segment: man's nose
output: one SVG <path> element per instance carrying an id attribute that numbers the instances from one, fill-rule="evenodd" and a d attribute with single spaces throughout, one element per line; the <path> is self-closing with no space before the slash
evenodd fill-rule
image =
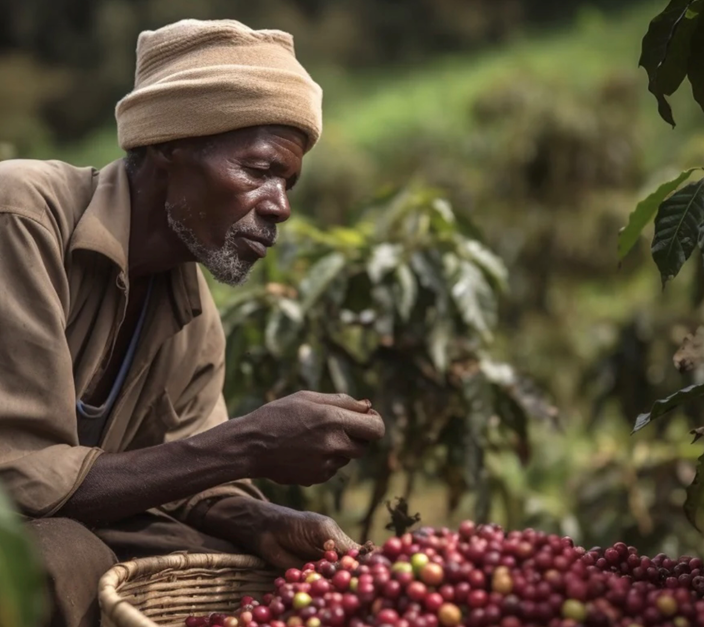
<path id="1" fill-rule="evenodd" d="M 282 223 L 289 219 L 291 211 L 285 182 L 278 182 L 273 185 L 266 198 L 258 204 L 256 211 L 262 217 L 275 223 Z"/>

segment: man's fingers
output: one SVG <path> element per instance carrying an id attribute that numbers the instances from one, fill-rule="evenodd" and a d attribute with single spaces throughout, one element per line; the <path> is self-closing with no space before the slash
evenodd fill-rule
<path id="1" fill-rule="evenodd" d="M 326 481 L 332 479 L 336 475 L 339 470 L 349 463 L 350 459 L 346 457 L 339 455 L 335 455 L 328 459 L 325 465 L 325 469 Z"/>
<path id="2" fill-rule="evenodd" d="M 318 404 L 330 405 L 350 411 L 361 413 L 366 413 L 371 407 L 371 402 L 367 400 L 357 400 L 346 394 L 324 394 L 310 391 L 306 393 L 312 401 Z"/>
<path id="3" fill-rule="evenodd" d="M 346 458 L 343 465 L 347 463 L 351 459 L 358 459 L 364 456 L 367 450 L 368 442 L 349 437 L 348 446 L 343 450 L 338 451 L 338 455 Z"/>
<path id="4" fill-rule="evenodd" d="M 345 423 L 344 428 L 349 437 L 356 440 L 366 442 L 379 440 L 385 435 L 385 427 L 383 419 L 376 411 L 372 410 L 364 414 L 342 410 L 344 414 Z"/>
<path id="5" fill-rule="evenodd" d="M 339 552 L 344 553 L 353 549 L 359 549 L 360 545 L 355 542 L 344 533 L 336 524 L 333 524 L 328 527 L 330 537 L 327 539 L 331 539 L 335 542 L 335 547 Z"/>
<path id="6" fill-rule="evenodd" d="M 290 551 L 282 545 L 278 539 L 272 536 L 266 536 L 263 541 L 258 553 L 267 563 L 276 568 L 284 569 L 293 568 L 300 568 L 303 561 L 301 557 Z"/>

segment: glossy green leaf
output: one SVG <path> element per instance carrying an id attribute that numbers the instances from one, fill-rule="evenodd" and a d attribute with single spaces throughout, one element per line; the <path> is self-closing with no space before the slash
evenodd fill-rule
<path id="1" fill-rule="evenodd" d="M 676 178 L 663 183 L 651 194 L 639 203 L 634 211 L 630 214 L 628 224 L 620 233 L 618 243 L 618 260 L 623 260 L 637 242 L 643 230 L 653 219 L 657 213 L 659 206 L 688 179 L 697 168 L 692 168 L 679 174 Z"/>
<path id="2" fill-rule="evenodd" d="M 496 284 L 500 289 L 505 290 L 508 288 L 508 271 L 502 259 L 477 240 L 464 240 L 461 247 L 461 252 L 464 257 L 480 266 L 484 271 Z"/>
<path id="3" fill-rule="evenodd" d="M 464 419 L 464 435 L 462 441 L 465 452 L 465 478 L 468 484 L 476 495 L 474 517 L 480 521 L 486 521 L 489 511 L 491 497 L 484 462 L 484 457 L 486 446 L 486 429 L 494 410 L 490 385 L 482 372 L 464 377 L 462 383 L 462 390 L 468 409 Z"/>
<path id="4" fill-rule="evenodd" d="M 445 372 L 449 363 L 448 355 L 448 351 L 453 332 L 453 326 L 451 320 L 445 316 L 439 316 L 436 320 L 431 329 L 427 339 L 429 353 L 435 367 L 440 372 Z"/>
<path id="5" fill-rule="evenodd" d="M 456 219 L 454 213 L 450 204 L 446 199 L 442 198 L 435 198 L 432 202 L 432 207 L 448 224 L 452 224 L 456 223 Z"/>
<path id="6" fill-rule="evenodd" d="M 294 340 L 301 329 L 302 325 L 300 320 L 292 319 L 284 309 L 278 308 L 272 311 L 268 320 L 265 332 L 265 344 L 267 349 L 275 356 L 280 356 L 284 354 Z"/>
<path id="7" fill-rule="evenodd" d="M 226 368 L 224 390 L 228 403 L 243 393 L 246 387 L 246 382 L 242 372 L 242 360 L 246 353 L 248 346 L 247 339 L 244 332 L 236 330 L 227 337 L 226 354 Z"/>
<path id="8" fill-rule="evenodd" d="M 451 284 L 448 281 L 442 267 L 442 259 L 437 259 L 433 258 L 432 251 L 426 252 L 417 252 L 412 255 L 411 260 L 411 267 L 416 275 L 421 286 L 435 294 L 435 308 L 439 315 L 448 315 L 450 300 L 449 288 Z"/>
<path id="9" fill-rule="evenodd" d="M 37 552 L 26 533 L 19 518 L 14 511 L 8 499 L 0 489 L 0 627 L 14 627 L 18 625 L 26 625 L 30 627 L 38 627 L 44 617 L 46 608 L 43 583 Z"/>
<path id="10" fill-rule="evenodd" d="M 399 314 L 404 321 L 407 321 L 410 317 L 418 295 L 418 287 L 417 280 L 407 264 L 400 264 L 396 270 L 395 274 L 397 281 L 394 287 L 396 294 L 396 304 Z"/>
<path id="11" fill-rule="evenodd" d="M 655 233 L 651 249 L 653 258 L 659 268 L 663 285 L 669 280 L 675 277 L 692 253 L 699 240 L 701 227 L 704 223 L 704 178 L 698 182 L 687 185 L 664 201 L 660 206 L 655 221 Z"/>
<path id="12" fill-rule="evenodd" d="M 303 313 L 307 312 L 317 301 L 345 266 L 346 260 L 345 256 L 341 253 L 337 252 L 332 252 L 315 263 L 310 269 L 301 283 L 300 287 L 300 291 L 302 299 L 301 306 Z"/>
<path id="13" fill-rule="evenodd" d="M 257 312 L 267 307 L 263 302 L 256 300 L 252 300 L 248 302 L 243 302 L 229 309 L 223 321 L 223 327 L 227 335 L 238 331 L 238 327 L 244 323 L 249 319 Z"/>
<path id="14" fill-rule="evenodd" d="M 452 286 L 451 293 L 459 312 L 466 324 L 474 328 L 486 340 L 490 340 L 498 318 L 498 306 L 495 295 L 481 270 L 473 263 L 462 260 L 458 262 L 456 272 L 451 272 L 454 277 L 454 282 Z M 447 261 L 452 257 L 446 257 Z"/>
<path id="15" fill-rule="evenodd" d="M 383 337 L 389 338 L 393 337 L 395 325 L 396 312 L 395 301 L 392 291 L 385 285 L 376 285 L 372 291 L 372 296 L 375 306 L 373 322 L 374 328 L 379 335 Z M 369 315 L 369 312 L 362 312 L 359 316 Z"/>
<path id="16" fill-rule="evenodd" d="M 443 198 L 433 198 L 430 203 L 433 212 L 430 218 L 430 225 L 434 233 L 441 235 L 445 234 L 450 236 L 457 231 L 457 219 L 449 202 Z"/>
<path id="17" fill-rule="evenodd" d="M 328 357 L 327 361 L 328 369 L 331 378 L 336 392 L 346 394 L 355 397 L 357 392 L 357 388 L 353 372 L 350 363 L 342 355 L 331 353 Z"/>
<path id="18" fill-rule="evenodd" d="M 360 248 L 365 245 L 367 239 L 363 230 L 343 227 L 335 227 L 330 229 L 329 234 L 334 241 L 336 245 L 342 248 L 348 247 L 351 248 Z"/>
<path id="19" fill-rule="evenodd" d="M 689 521 L 698 531 L 702 532 L 704 517 L 704 455 L 698 458 L 695 477 L 692 483 L 686 490 L 686 499 L 684 505 L 684 511 L 686 516 Z"/>
<path id="20" fill-rule="evenodd" d="M 652 421 L 666 414 L 684 403 L 704 396 L 704 383 L 687 387 L 664 399 L 659 400 L 655 402 L 650 412 L 641 414 L 637 419 L 633 429 L 633 434 L 646 426 Z"/>
<path id="21" fill-rule="evenodd" d="M 642 52 L 639 64 L 647 71 L 649 79 L 649 91 L 657 98 L 660 116 L 674 127 L 675 123 L 671 107 L 666 98 L 676 92 L 687 75 L 690 64 L 691 42 L 699 22 L 702 0 L 671 0 L 667 8 L 652 21 L 642 44 Z"/>
<path id="22" fill-rule="evenodd" d="M 495 386 L 496 398 L 496 406 L 497 412 L 502 421 L 505 425 L 516 433 L 523 442 L 528 442 L 528 415 L 522 405 L 518 403 L 514 397 L 504 388 L 500 386 Z"/>
<path id="23" fill-rule="evenodd" d="M 278 302 L 279 308 L 293 321 L 299 324 L 302 324 L 304 320 L 302 308 L 299 302 L 286 298 L 281 298 Z"/>
<path id="24" fill-rule="evenodd" d="M 704 111 L 704 19 L 700 10 L 696 28 L 691 40 L 691 48 L 689 62 L 687 70 L 688 78 L 691 85 L 694 98 Z"/>
<path id="25" fill-rule="evenodd" d="M 437 291 L 444 286 L 444 278 L 441 271 L 430 261 L 427 255 L 421 252 L 415 252 L 411 259 L 411 267 L 418 276 L 420 283 L 423 287 L 432 291 Z"/>
<path id="26" fill-rule="evenodd" d="M 316 391 L 320 389 L 320 385 L 323 368 L 323 358 L 321 347 L 308 343 L 299 346 L 298 353 L 298 357 L 299 373 L 305 382 L 308 389 Z"/>
<path id="27" fill-rule="evenodd" d="M 395 269 L 401 261 L 402 247 L 396 244 L 383 243 L 377 246 L 373 250 L 372 255 L 367 265 L 367 271 L 369 276 L 373 283 L 378 284 L 387 273 Z"/>

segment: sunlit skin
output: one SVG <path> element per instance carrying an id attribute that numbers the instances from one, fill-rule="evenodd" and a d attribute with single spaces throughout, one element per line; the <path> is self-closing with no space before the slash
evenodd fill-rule
<path id="1" fill-rule="evenodd" d="M 168 270 L 181 263 L 199 260 L 168 223 L 167 208 L 175 220 L 195 236 L 198 243 L 207 250 L 215 250 L 223 247 L 229 229 L 246 234 L 235 238 L 236 253 L 250 265 L 266 253 L 266 248 L 274 243 L 278 224 L 288 219 L 291 212 L 287 194 L 300 176 L 306 143 L 306 136 L 296 129 L 284 126 L 260 126 L 235 131 L 211 138 L 181 140 L 157 147 L 149 147 L 139 168 L 130 174 L 132 209 L 132 225 L 130 243 L 130 275 L 134 278 Z"/>

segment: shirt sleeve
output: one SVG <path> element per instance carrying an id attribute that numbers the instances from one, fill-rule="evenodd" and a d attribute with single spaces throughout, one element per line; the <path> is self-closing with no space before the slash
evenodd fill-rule
<path id="1" fill-rule="evenodd" d="M 102 451 L 97 448 L 79 446 L 76 424 L 72 360 L 65 333 L 69 294 L 61 247 L 54 231 L 34 217 L 5 212 L 0 208 L 0 353 L 0 480 L 23 513 L 33 517 L 49 516 L 59 510 L 79 486 Z"/>
<path id="2" fill-rule="evenodd" d="M 201 274 L 201 291 L 203 304 L 202 323 L 205 329 L 205 337 L 195 337 L 196 342 L 200 345 L 200 364 L 189 384 L 178 399 L 174 399 L 174 409 L 178 417 L 178 426 L 170 429 L 166 436 L 166 441 L 183 439 L 205 431 L 229 420 L 226 404 L 222 392 L 225 375 L 225 339 L 219 315 L 204 279 Z M 264 494 L 248 479 L 243 479 L 208 489 L 189 498 L 166 504 L 160 508 L 182 521 L 186 521 L 194 507 L 203 500 L 218 499 L 234 496 L 245 496 L 265 500 Z"/>

